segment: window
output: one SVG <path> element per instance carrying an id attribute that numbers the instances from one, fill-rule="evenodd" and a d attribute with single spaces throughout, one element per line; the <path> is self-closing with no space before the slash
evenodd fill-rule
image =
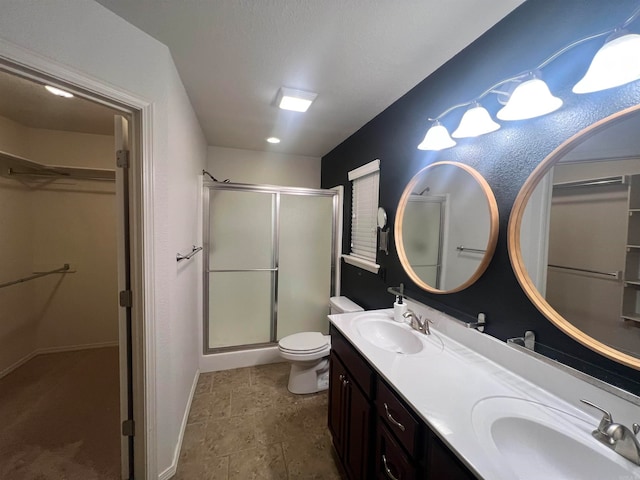
<path id="1" fill-rule="evenodd" d="M 380 160 L 378 159 L 349 172 L 348 177 L 352 184 L 351 243 L 351 250 L 349 255 L 342 255 L 345 262 L 359 267 L 374 273 L 378 272 L 380 266 L 376 264 L 377 242 L 377 218 L 379 187 L 379 168 Z"/>

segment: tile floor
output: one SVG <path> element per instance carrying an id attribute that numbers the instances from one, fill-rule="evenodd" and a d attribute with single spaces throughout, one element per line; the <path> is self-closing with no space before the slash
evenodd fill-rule
<path id="1" fill-rule="evenodd" d="M 292 394 L 286 389 L 290 364 L 280 363 L 226 371 L 201 374 L 189 416 L 178 467 L 176 480 L 224 480 L 279 479 L 340 480 L 346 478 L 338 467 L 327 426 L 327 392 L 301 396 Z"/>

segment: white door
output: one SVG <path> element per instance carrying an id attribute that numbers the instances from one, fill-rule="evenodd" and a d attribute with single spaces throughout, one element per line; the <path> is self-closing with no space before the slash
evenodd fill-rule
<path id="1" fill-rule="evenodd" d="M 130 253 L 129 204 L 129 126 L 126 118 L 116 114 L 114 118 L 115 131 L 116 191 L 118 230 L 118 289 L 120 293 L 119 304 L 119 359 L 120 381 L 120 416 L 122 424 L 121 451 L 121 473 L 122 479 L 131 479 L 133 444 L 133 419 L 132 379 L 132 360 L 131 351 L 132 345 L 131 308 Z"/>

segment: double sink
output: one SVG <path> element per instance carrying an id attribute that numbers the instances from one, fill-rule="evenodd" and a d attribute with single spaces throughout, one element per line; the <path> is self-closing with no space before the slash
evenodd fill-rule
<path id="1" fill-rule="evenodd" d="M 598 419 L 547 394 L 544 402 L 516 395 L 487 395 L 486 391 L 469 403 L 470 412 L 458 412 L 467 417 L 469 425 L 466 434 L 475 438 L 465 438 L 461 445 L 468 449 L 473 443 L 496 468 L 490 470 L 501 472 L 499 478 L 527 480 L 550 479 L 640 479 L 640 467 L 629 461 L 593 438 L 592 433 L 598 424 Z M 429 335 L 416 331 L 406 324 L 394 322 L 388 311 L 376 311 L 357 315 L 351 319 L 351 338 L 356 345 L 362 340 L 381 351 L 383 357 L 414 359 L 414 364 L 439 362 L 446 369 L 445 364 L 464 360 L 464 355 L 455 354 L 461 346 L 444 335 L 434 331 Z M 485 473 L 476 467 L 474 460 L 464 459 L 464 453 L 460 453 L 464 461 L 483 477 Z M 438 420 L 432 423 L 427 412 L 424 419 L 438 431 Z M 456 444 L 444 432 L 443 437 L 457 451 Z M 442 390 L 453 386 L 442 385 Z M 448 347 L 452 347 L 453 352 L 448 352 Z M 420 382 L 429 379 L 415 379 Z M 460 368 L 459 362 L 455 368 Z"/>

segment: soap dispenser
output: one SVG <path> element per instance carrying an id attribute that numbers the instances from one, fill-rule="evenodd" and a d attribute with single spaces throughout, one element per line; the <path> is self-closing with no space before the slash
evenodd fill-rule
<path id="1" fill-rule="evenodd" d="M 404 286 L 401 282 L 400 287 L 400 294 L 396 296 L 396 299 L 393 306 L 394 310 L 394 321 L 401 323 L 405 322 L 404 314 L 407 310 L 407 305 L 404 299 Z"/>

